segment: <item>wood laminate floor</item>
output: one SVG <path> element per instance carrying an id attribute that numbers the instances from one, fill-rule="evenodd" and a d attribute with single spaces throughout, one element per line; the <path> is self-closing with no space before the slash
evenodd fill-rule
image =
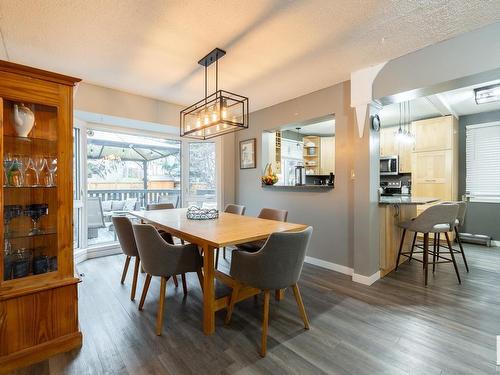
<path id="1" fill-rule="evenodd" d="M 224 310 L 217 314 L 215 335 L 208 337 L 201 332 L 202 300 L 198 282 L 195 275 L 188 276 L 189 295 L 184 300 L 181 286 L 175 290 L 172 282 L 168 281 L 163 336 L 158 338 L 154 333 L 159 287 L 159 281 L 153 279 L 143 313 L 137 310 L 138 300 L 130 302 L 131 269 L 125 285 L 119 283 L 124 256 L 113 256 L 86 261 L 77 267 L 84 276 L 80 289 L 80 322 L 84 337 L 84 347 L 18 371 L 18 374 L 289 374 L 496 374 L 496 335 L 500 333 L 500 249 L 467 246 L 467 254 L 471 272 L 467 275 L 461 262 L 462 285 L 458 285 L 451 264 L 440 265 L 426 288 L 422 286 L 421 263 L 404 264 L 397 273 L 393 273 L 369 287 L 351 282 L 350 277 L 310 265 L 305 264 L 300 284 L 304 301 L 312 326 L 310 332 L 303 329 L 291 291 L 287 290 L 285 300 L 271 303 L 268 354 L 264 360 L 256 353 L 260 344 L 262 299 L 257 304 L 251 299 L 237 304 L 231 325 L 223 326 Z M 144 275 L 140 276 L 138 297 L 143 284 Z M 221 258 L 221 269 L 229 265 Z M 225 291 L 219 285 L 218 294 Z"/>

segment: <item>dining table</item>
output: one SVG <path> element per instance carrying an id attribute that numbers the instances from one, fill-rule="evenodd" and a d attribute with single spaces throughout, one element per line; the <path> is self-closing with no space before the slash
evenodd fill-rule
<path id="1" fill-rule="evenodd" d="M 227 274 L 215 269 L 214 260 L 215 251 L 221 248 L 268 238 L 271 233 L 278 232 L 299 231 L 305 229 L 307 225 L 263 219 L 255 217 L 219 212 L 217 219 L 197 220 L 187 219 L 187 208 L 146 211 L 131 211 L 130 214 L 140 219 L 143 223 L 147 223 L 166 231 L 176 237 L 199 246 L 203 259 L 203 331 L 207 336 L 215 333 L 215 313 L 227 307 L 229 303 L 229 296 L 215 297 L 215 279 L 231 287 L 232 278 Z M 247 288 L 241 295 L 240 299 L 247 298 L 261 291 L 253 288 Z"/>

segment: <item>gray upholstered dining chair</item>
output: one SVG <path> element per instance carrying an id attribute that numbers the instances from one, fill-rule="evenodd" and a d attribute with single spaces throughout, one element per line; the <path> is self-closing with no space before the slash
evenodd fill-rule
<path id="1" fill-rule="evenodd" d="M 143 309 L 144 304 L 151 280 L 153 276 L 161 277 L 160 296 L 157 318 L 156 334 L 161 335 L 162 330 L 164 306 L 167 280 L 171 277 L 181 274 L 184 295 L 187 295 L 187 286 L 185 274 L 189 272 L 196 272 L 198 276 L 201 288 L 203 284 L 202 267 L 203 261 L 196 245 L 192 244 L 182 245 L 174 245 L 170 244 L 164 240 L 153 226 L 148 224 L 133 224 L 133 230 L 137 244 L 137 246 L 146 275 L 144 286 L 139 306 L 139 310 Z"/>
<path id="2" fill-rule="evenodd" d="M 435 254 L 436 250 L 436 245 L 431 252 L 433 256 L 432 264 L 438 263 L 451 262 L 453 263 L 458 281 L 461 283 L 461 280 L 449 237 L 448 232 L 453 231 L 456 223 L 459 208 L 457 204 L 453 203 L 445 203 L 432 206 L 425 210 L 420 215 L 413 219 L 399 223 L 399 225 L 403 230 L 396 263 L 395 271 L 398 270 L 401 254 L 402 255 L 411 259 L 416 252 L 414 252 L 414 242 L 412 245 L 410 252 L 402 252 L 405 236 L 407 231 L 411 231 L 417 233 L 422 233 L 424 237 L 423 252 L 418 252 L 423 254 L 422 260 L 424 272 L 424 285 L 427 285 L 428 280 L 429 248 L 429 234 L 434 234 L 434 236 L 439 236 L 439 234 L 444 233 L 447 241 L 451 259 L 439 255 L 436 262 Z M 439 259 L 444 259 L 444 262 L 439 261 Z"/>
<path id="3" fill-rule="evenodd" d="M 244 215 L 245 213 L 246 207 L 242 205 L 231 204 L 227 204 L 224 210 L 225 213 L 229 213 L 239 215 Z M 217 249 L 216 254 L 215 263 L 215 267 L 217 270 L 220 249 Z M 226 247 L 223 247 L 223 259 L 226 259 Z"/>
<path id="4" fill-rule="evenodd" d="M 130 219 L 125 216 L 113 216 L 112 220 L 118 240 L 120 244 L 122 251 L 126 256 L 125 263 L 121 279 L 121 284 L 124 284 L 131 258 L 135 258 L 135 262 L 131 294 L 131 300 L 135 299 L 136 290 L 140 259 Z"/>
<path id="5" fill-rule="evenodd" d="M 261 356 L 265 357 L 267 349 L 267 335 L 269 311 L 270 290 L 292 287 L 293 291 L 305 329 L 309 329 L 309 322 L 297 283 L 300 277 L 306 253 L 313 230 L 311 226 L 302 231 L 296 232 L 283 232 L 271 234 L 265 244 L 258 252 L 252 253 L 237 250 L 233 252 L 230 271 L 230 276 L 235 280 L 227 311 L 226 324 L 229 324 L 235 304 L 239 299 L 239 293 L 242 288 L 251 287 L 264 292 L 264 305 L 262 327 L 262 337 Z"/>
<path id="6" fill-rule="evenodd" d="M 285 222 L 287 221 L 288 211 L 286 210 L 275 209 L 267 208 L 263 208 L 257 217 L 263 219 L 279 221 Z M 243 250 L 249 252 L 255 252 L 261 249 L 264 244 L 267 240 L 258 240 L 247 243 L 236 245 L 239 250 Z"/>

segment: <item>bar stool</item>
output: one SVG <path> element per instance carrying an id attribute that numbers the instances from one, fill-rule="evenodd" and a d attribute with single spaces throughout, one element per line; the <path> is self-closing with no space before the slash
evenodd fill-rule
<path id="1" fill-rule="evenodd" d="M 432 264 L 453 262 L 458 281 L 461 283 L 459 272 L 449 238 L 448 232 L 453 231 L 455 227 L 458 214 L 459 206 L 454 203 L 446 203 L 429 207 L 417 217 L 411 220 L 400 223 L 399 225 L 403 230 L 403 232 L 399 248 L 395 271 L 397 271 L 401 255 L 405 256 L 411 259 L 414 254 L 422 253 L 423 257 L 424 281 L 426 287 L 428 282 L 429 244 L 429 234 L 433 232 L 435 239 L 435 245 L 437 242 L 437 238 L 440 233 L 444 233 L 447 241 L 451 259 L 436 254 L 436 245 L 431 252 L 433 256 Z M 415 232 L 414 240 L 410 252 L 402 252 L 405 236 L 407 231 Z M 413 248 L 414 246 L 417 233 L 423 233 L 424 237 L 423 251 L 419 252 L 415 252 Z M 444 261 L 439 261 L 439 259 L 444 259 Z M 419 258 L 415 260 L 420 262 Z"/>
<path id="2" fill-rule="evenodd" d="M 467 208 L 467 203 L 464 201 L 458 201 L 456 202 L 446 202 L 449 203 L 454 203 L 458 205 L 458 212 L 457 219 L 455 222 L 454 231 L 456 236 L 456 240 L 459 246 L 459 250 L 453 249 L 456 253 L 461 253 L 464 263 L 467 272 L 469 272 L 469 267 L 465 255 L 463 247 L 459 234 L 458 228 L 464 225 L 466 212 Z M 438 251 L 439 254 L 439 248 Z"/>

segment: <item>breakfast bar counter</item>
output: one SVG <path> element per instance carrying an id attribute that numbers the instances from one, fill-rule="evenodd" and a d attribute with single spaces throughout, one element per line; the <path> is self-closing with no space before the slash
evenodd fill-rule
<path id="1" fill-rule="evenodd" d="M 412 219 L 417 216 L 417 206 L 427 205 L 439 201 L 439 199 L 430 197 L 417 197 L 401 195 L 383 196 L 379 197 L 380 233 L 380 273 L 382 277 L 394 270 L 396 265 L 398 251 L 402 233 L 402 229 L 398 225 L 399 222 Z M 406 236 L 404 245 L 406 249 L 410 248 L 413 236 Z M 400 263 L 406 260 L 403 256 Z"/>

